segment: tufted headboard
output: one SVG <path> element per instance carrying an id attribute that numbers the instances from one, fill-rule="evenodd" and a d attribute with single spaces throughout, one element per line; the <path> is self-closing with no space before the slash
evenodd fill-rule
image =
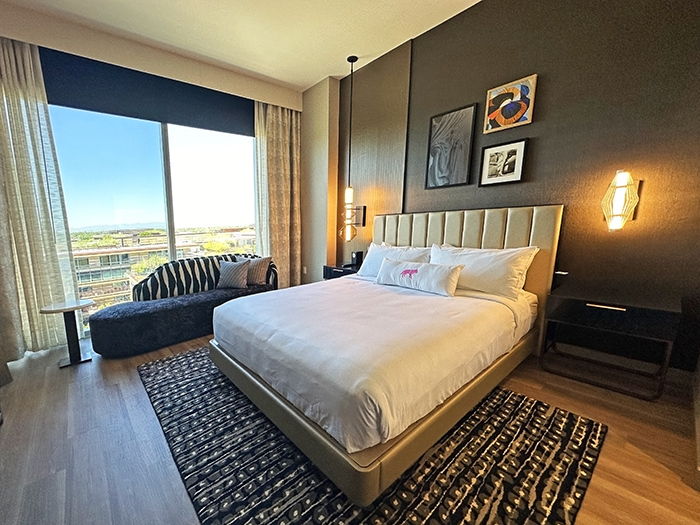
<path id="1" fill-rule="evenodd" d="M 477 248 L 512 248 L 537 245 L 540 249 L 529 268 L 524 289 L 537 295 L 539 304 L 537 326 L 542 328 L 547 297 L 551 288 L 563 211 L 563 205 L 546 205 L 541 206 L 433 212 L 406 214 L 376 215 L 374 219 L 373 242 L 377 244 L 384 242 L 399 246 L 429 247 L 433 244 L 449 244 L 453 246 Z"/>

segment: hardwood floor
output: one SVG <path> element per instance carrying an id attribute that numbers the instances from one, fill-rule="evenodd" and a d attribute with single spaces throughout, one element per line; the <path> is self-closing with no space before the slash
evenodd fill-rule
<path id="1" fill-rule="evenodd" d="M 5 421 L 0 428 L 0 523 L 29 525 L 136 524 L 194 524 L 199 523 L 173 462 L 161 430 L 136 371 L 137 364 L 206 345 L 207 337 L 124 360 L 108 360 L 96 355 L 91 362 L 59 370 L 57 363 L 66 351 L 57 350 L 30 355 L 11 366 L 14 382 L 0 389 L 0 403 Z M 540 369 L 535 358 L 530 358 L 502 383 L 506 387 L 607 424 L 610 430 L 576 524 L 700 524 L 700 494 L 688 487 L 694 476 L 693 408 L 690 375 L 672 370 L 664 396 L 657 402 L 646 402 L 550 374 Z"/>

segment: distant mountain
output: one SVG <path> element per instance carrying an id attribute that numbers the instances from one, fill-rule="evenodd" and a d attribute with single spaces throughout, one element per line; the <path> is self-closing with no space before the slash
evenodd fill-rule
<path id="1" fill-rule="evenodd" d="M 108 231 L 131 230 L 158 229 L 165 229 L 165 222 L 151 222 L 149 223 L 139 223 L 123 224 L 101 225 L 89 226 L 78 228 L 70 228 L 70 232 L 103 232 Z"/>

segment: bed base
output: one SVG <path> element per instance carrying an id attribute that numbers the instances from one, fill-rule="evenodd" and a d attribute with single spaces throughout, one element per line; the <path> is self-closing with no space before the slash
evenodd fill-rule
<path id="1" fill-rule="evenodd" d="M 349 453 L 319 426 L 308 419 L 303 413 L 275 391 L 261 378 L 222 349 L 214 339 L 209 342 L 211 359 L 252 402 L 341 490 L 356 504 L 366 507 L 370 504 L 429 449 L 471 409 L 475 406 L 528 356 L 535 350 L 538 340 L 538 331 L 534 328 L 520 340 L 511 351 L 497 359 L 494 363 L 427 415 L 409 427 L 400 435 L 386 442 L 355 453 Z"/>

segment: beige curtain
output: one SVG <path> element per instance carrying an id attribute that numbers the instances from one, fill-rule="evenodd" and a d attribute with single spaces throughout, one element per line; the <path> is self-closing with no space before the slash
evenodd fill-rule
<path id="1" fill-rule="evenodd" d="M 300 112 L 259 102 L 256 102 L 255 109 L 257 224 L 256 229 L 257 250 L 263 256 L 271 255 L 278 268 L 280 288 L 301 284 L 301 222 L 300 197 Z"/>
<path id="2" fill-rule="evenodd" d="M 77 284 L 71 251 L 64 201 L 37 46 L 0 38 L 0 247 L 0 263 L 2 270 L 0 281 L 0 374 L 7 371 L 6 363 L 22 356 L 25 350 L 40 350 L 66 343 L 62 315 L 41 315 L 38 310 L 49 304 L 77 298 Z"/>

